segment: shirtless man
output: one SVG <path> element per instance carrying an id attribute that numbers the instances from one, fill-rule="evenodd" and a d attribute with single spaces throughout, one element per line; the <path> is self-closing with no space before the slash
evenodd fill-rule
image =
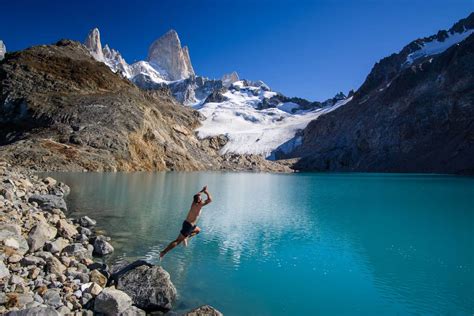
<path id="1" fill-rule="evenodd" d="M 182 242 L 187 246 L 187 240 L 200 232 L 200 228 L 195 225 L 200 215 L 202 207 L 212 202 L 212 198 L 210 194 L 207 189 L 207 186 L 204 186 L 202 190 L 193 196 L 193 202 L 188 213 L 186 220 L 183 221 L 182 228 L 178 237 L 167 246 L 164 250 L 160 252 L 160 259 L 164 257 L 165 254 L 178 245 Z M 206 194 L 207 198 L 204 202 L 201 198 L 201 193 Z"/>

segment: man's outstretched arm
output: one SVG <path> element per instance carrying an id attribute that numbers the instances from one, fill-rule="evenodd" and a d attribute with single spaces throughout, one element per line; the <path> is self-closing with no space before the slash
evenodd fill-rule
<path id="1" fill-rule="evenodd" d="M 212 202 L 212 197 L 207 189 L 207 186 L 205 186 L 201 192 L 204 192 L 202 193 L 206 194 L 207 198 L 205 202 L 204 201 L 204 205 L 206 205 Z"/>

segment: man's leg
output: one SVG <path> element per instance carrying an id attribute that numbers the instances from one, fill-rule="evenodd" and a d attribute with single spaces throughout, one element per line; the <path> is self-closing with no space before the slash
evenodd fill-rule
<path id="1" fill-rule="evenodd" d="M 192 237 L 196 235 L 200 232 L 201 229 L 200 228 L 196 226 L 196 228 L 183 240 L 183 244 L 186 248 L 188 244 L 188 240 Z"/>
<path id="2" fill-rule="evenodd" d="M 196 227 L 187 238 L 188 239 L 198 234 L 200 234 L 198 233 L 202 230 L 200 228 L 196 226 Z"/>
<path id="3" fill-rule="evenodd" d="M 162 258 L 165 254 L 171 250 L 183 241 L 186 238 L 181 233 L 177 238 L 168 245 L 164 250 L 160 252 L 160 258 Z"/>

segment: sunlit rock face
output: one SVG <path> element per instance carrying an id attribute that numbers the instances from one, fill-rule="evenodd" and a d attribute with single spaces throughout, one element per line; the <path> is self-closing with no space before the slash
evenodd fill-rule
<path id="1" fill-rule="evenodd" d="M 6 52 L 6 47 L 2 40 L 0 40 L 0 60 L 3 60 L 4 58 L 4 56 Z"/>
<path id="2" fill-rule="evenodd" d="M 89 33 L 86 39 L 84 44 L 88 49 L 93 57 L 97 60 L 100 61 L 104 61 L 104 57 L 100 37 L 100 33 L 98 29 L 94 27 Z"/>
<path id="3" fill-rule="evenodd" d="M 187 47 L 181 47 L 181 43 L 177 33 L 173 30 L 170 30 L 160 38 L 153 42 L 149 49 L 147 61 L 152 64 L 156 64 L 159 68 L 164 70 L 167 72 L 168 78 L 167 79 L 171 81 L 189 78 L 191 76 L 195 74 L 189 56 L 189 51 Z"/>

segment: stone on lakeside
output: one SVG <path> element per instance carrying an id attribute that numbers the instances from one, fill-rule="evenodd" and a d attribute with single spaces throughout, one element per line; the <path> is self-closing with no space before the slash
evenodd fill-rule
<path id="1" fill-rule="evenodd" d="M 109 315 L 116 315 L 120 313 L 125 311 L 130 308 L 132 304 L 132 300 L 129 295 L 122 291 L 115 289 L 109 288 L 105 288 L 96 298 L 94 304 L 94 308 L 95 312 L 102 313 Z"/>
<path id="2" fill-rule="evenodd" d="M 209 305 L 205 305 L 198 307 L 184 314 L 184 316 L 223 316 L 223 314 L 211 306 Z"/>
<path id="3" fill-rule="evenodd" d="M 66 254 L 70 256 L 73 256 L 80 260 L 87 258 L 91 259 L 92 255 L 92 251 L 91 251 L 87 248 L 85 248 L 82 244 L 78 243 L 74 243 L 67 246 L 62 250 L 62 254 Z"/>
<path id="4" fill-rule="evenodd" d="M 107 242 L 105 237 L 103 236 L 97 236 L 95 240 L 93 245 L 94 247 L 94 253 L 101 256 L 109 254 L 113 252 L 114 250 L 113 246 L 108 242 Z"/>
<path id="5" fill-rule="evenodd" d="M 122 290 L 128 294 L 132 298 L 134 305 L 141 309 L 148 311 L 155 311 L 159 310 L 163 311 L 170 310 L 173 302 L 177 295 L 176 289 L 172 283 L 169 274 L 162 267 L 158 266 L 141 265 L 128 271 L 126 267 L 121 271 L 126 271 L 115 276 L 117 283 L 116 285 L 117 289 Z"/>
<path id="6" fill-rule="evenodd" d="M 57 184 L 57 180 L 54 180 L 56 179 L 49 177 L 47 177 L 43 179 L 42 182 L 49 186 L 55 186 Z"/>
<path id="7" fill-rule="evenodd" d="M 67 238 L 72 238 L 77 235 L 78 235 L 78 231 L 75 226 L 64 219 L 60 219 L 57 223 L 57 227 L 61 236 Z"/>
<path id="8" fill-rule="evenodd" d="M 30 252 L 36 251 L 40 249 L 44 246 L 46 242 L 54 238 L 57 233 L 57 229 L 46 223 L 42 222 L 37 222 L 39 223 L 30 230 L 28 237 L 28 244 L 30 248 Z"/>
<path id="9" fill-rule="evenodd" d="M 36 202 L 40 208 L 46 211 L 51 211 L 56 208 L 62 210 L 60 211 L 66 212 L 67 210 L 67 206 L 65 201 L 64 198 L 56 195 L 48 194 L 42 195 L 34 194 L 29 197 L 28 202 L 33 203 L 31 202 Z"/>
<path id="10" fill-rule="evenodd" d="M 96 226 L 97 222 L 89 217 L 88 216 L 84 216 L 79 219 L 79 223 L 81 227 L 91 227 Z"/>
<path id="11" fill-rule="evenodd" d="M 60 253 L 69 243 L 70 242 L 66 239 L 62 237 L 60 237 L 58 238 L 52 242 L 46 243 L 45 247 L 45 251 L 46 250 L 52 253 Z"/>
<path id="12" fill-rule="evenodd" d="M 107 277 L 98 270 L 94 270 L 90 272 L 90 281 L 96 283 L 102 287 L 105 287 L 107 283 Z"/>

